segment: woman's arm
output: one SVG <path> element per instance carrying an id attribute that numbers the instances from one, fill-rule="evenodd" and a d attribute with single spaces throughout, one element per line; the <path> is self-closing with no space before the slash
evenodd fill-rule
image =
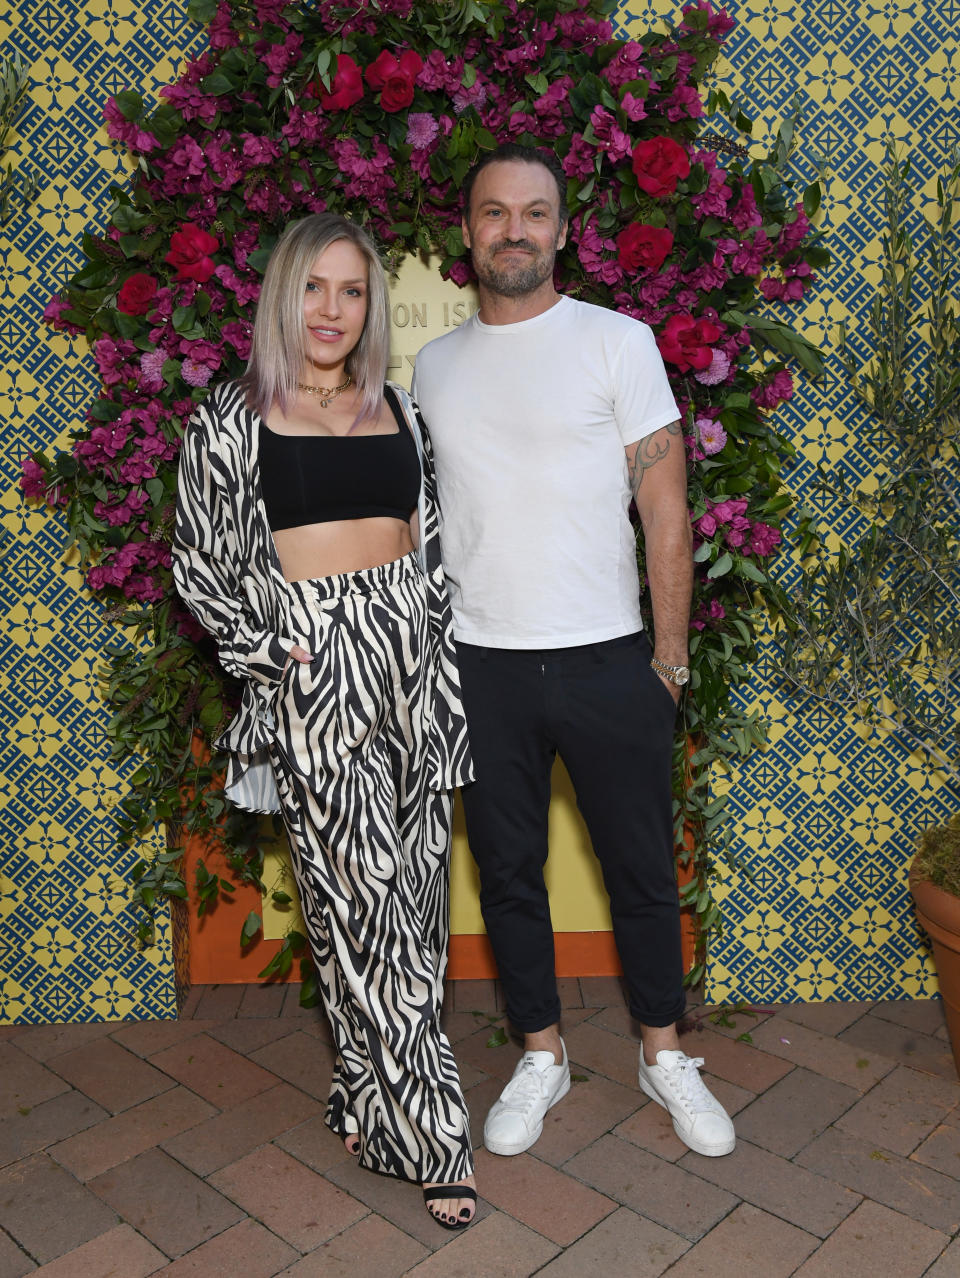
<path id="1" fill-rule="evenodd" d="M 239 546 L 227 515 L 222 485 L 240 483 L 240 477 L 224 474 L 220 458 L 210 449 L 211 431 L 215 429 L 208 406 L 202 405 L 188 424 L 179 462 L 177 512 L 173 543 L 173 574 L 178 591 L 197 620 L 217 640 L 221 665 L 232 674 L 270 684 L 281 676 L 291 646 L 273 632 L 259 627 L 245 612 L 240 580 Z"/>

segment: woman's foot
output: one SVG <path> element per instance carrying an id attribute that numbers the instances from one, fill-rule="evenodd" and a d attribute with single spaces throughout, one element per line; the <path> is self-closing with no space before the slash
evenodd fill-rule
<path id="1" fill-rule="evenodd" d="M 475 1176 L 471 1175 L 454 1185 L 445 1184 L 423 1184 L 423 1194 L 428 1213 L 443 1227 L 453 1230 L 464 1228 L 472 1222 L 476 1212 Z"/>
<path id="2" fill-rule="evenodd" d="M 343 1116 L 343 1131 L 342 1140 L 347 1153 L 354 1157 L 358 1156 L 361 1148 L 357 1121 L 353 1115 L 346 1112 Z"/>

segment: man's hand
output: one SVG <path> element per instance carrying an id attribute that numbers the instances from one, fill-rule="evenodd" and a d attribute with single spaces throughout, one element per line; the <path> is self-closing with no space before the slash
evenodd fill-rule
<path id="1" fill-rule="evenodd" d="M 654 672 L 670 693 L 674 700 L 674 704 L 678 704 L 682 690 L 679 686 L 674 683 L 655 670 Z"/>

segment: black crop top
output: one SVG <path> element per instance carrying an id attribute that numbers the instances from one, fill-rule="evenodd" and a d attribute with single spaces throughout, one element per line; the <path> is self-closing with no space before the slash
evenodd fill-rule
<path id="1" fill-rule="evenodd" d="M 287 435 L 272 431 L 261 418 L 259 433 L 260 486 L 271 532 L 323 522 L 384 516 L 408 521 L 417 506 L 422 479 L 416 443 L 397 403 L 388 388 L 384 395 L 397 421 L 398 430 L 390 434 L 333 436 Z"/>

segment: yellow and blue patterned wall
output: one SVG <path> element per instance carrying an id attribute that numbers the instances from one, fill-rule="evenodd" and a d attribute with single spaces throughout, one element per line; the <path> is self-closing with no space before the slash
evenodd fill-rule
<path id="1" fill-rule="evenodd" d="M 106 762 L 105 714 L 96 697 L 97 652 L 117 636 L 62 562 L 63 525 L 21 506 L 17 481 L 21 454 L 64 444 L 95 390 L 91 359 L 45 329 L 40 314 L 49 295 L 80 265 L 79 234 L 102 221 L 111 182 L 122 177 L 123 163 L 101 129 L 100 114 L 105 97 L 128 86 L 153 99 L 200 43 L 182 0 L 25 0 L 0 15 L 0 47 L 19 51 L 31 70 L 32 87 L 13 142 L 14 159 L 40 169 L 42 189 L 34 204 L 0 231 L 0 417 L 3 427 L 0 491 L 0 1020 L 72 1020 L 176 1014 L 169 931 L 162 929 L 157 948 L 139 954 L 132 946 L 124 880 L 136 855 L 116 852 L 110 807 L 120 793 L 123 772 Z M 711 956 L 707 993 L 715 1000 L 917 997 L 936 987 L 912 918 L 904 881 L 913 830 L 950 810 L 950 797 L 897 744 L 866 738 L 858 727 L 785 697 L 770 649 L 759 665 L 747 699 L 773 721 L 772 747 L 729 779 L 735 838 L 753 868 L 753 882 L 733 878 L 721 886 L 727 929 Z M 879 167 L 885 135 L 894 134 L 912 154 L 918 183 L 926 193 L 958 135 L 960 0 L 860 3 L 732 0 L 726 7 L 737 22 L 719 78 L 749 85 L 758 144 L 768 142 L 796 94 L 803 108 L 797 164 L 803 182 L 815 175 L 814 153 L 828 155 L 831 171 L 823 213 L 835 264 L 803 310 L 801 323 L 813 340 L 829 344 L 841 317 L 861 318 L 874 285 L 882 217 Z M 802 497 L 819 462 L 845 457 L 863 475 L 876 461 L 863 443 L 863 420 L 831 360 L 825 382 L 801 388 L 780 419 L 801 452 L 788 480 Z M 680 8 L 667 0 L 624 0 L 617 19 L 626 32 L 641 30 Z"/>
<path id="2" fill-rule="evenodd" d="M 185 22 L 185 4 L 156 0 L 93 0 L 89 2 L 22 0 L 0 10 L 0 46 L 5 56 L 17 51 L 32 76 L 29 93 L 9 142 L 12 161 L 38 170 L 41 189 L 31 208 L 17 210 L 0 232 L 0 416 L 3 443 L 0 469 L 0 1020 L 32 1022 L 175 1016 L 176 1011 L 169 925 L 162 924 L 156 946 L 140 953 L 132 942 L 133 921 L 126 911 L 129 873 L 139 854 L 118 852 L 111 808 L 121 794 L 123 768 L 108 763 L 107 712 L 97 697 L 98 654 L 105 644 L 123 639 L 81 587 L 79 572 L 63 563 L 65 532 L 62 521 L 23 508 L 18 487 L 20 457 L 31 451 L 65 446 L 97 388 L 91 357 L 45 327 L 41 316 L 50 294 L 79 268 L 81 233 L 103 222 L 111 182 L 124 180 L 124 162 L 100 126 L 106 97 L 132 84 L 151 97 L 174 78 L 199 33 Z"/>

